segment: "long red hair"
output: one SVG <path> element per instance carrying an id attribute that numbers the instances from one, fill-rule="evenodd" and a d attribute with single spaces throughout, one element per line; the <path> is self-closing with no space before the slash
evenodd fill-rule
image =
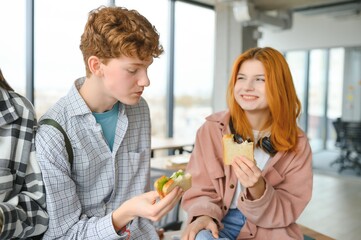
<path id="1" fill-rule="evenodd" d="M 237 75 L 240 67 L 245 61 L 253 59 L 260 61 L 263 65 L 265 72 L 265 79 L 266 95 L 270 113 L 270 117 L 262 129 L 270 128 L 271 132 L 271 142 L 274 148 L 278 151 L 286 151 L 294 148 L 297 142 L 298 129 L 297 120 L 301 111 L 301 104 L 297 96 L 293 82 L 292 76 L 288 65 L 282 54 L 278 51 L 269 47 L 263 48 L 251 48 L 239 56 L 234 63 L 231 76 L 228 87 L 227 101 L 234 127 L 237 132 L 245 139 L 250 138 L 254 140 L 252 129 L 244 111 L 235 100 L 234 93 L 234 87 L 237 79 Z"/>

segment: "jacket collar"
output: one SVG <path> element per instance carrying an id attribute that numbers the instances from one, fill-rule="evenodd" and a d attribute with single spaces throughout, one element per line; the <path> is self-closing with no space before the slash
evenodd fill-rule
<path id="1" fill-rule="evenodd" d="M 223 135 L 226 134 L 231 134 L 229 126 L 230 113 L 229 110 L 225 110 L 227 111 L 223 111 L 215 113 L 211 115 L 206 118 L 207 121 L 216 122 L 219 124 Z M 263 174 L 264 175 L 267 171 L 271 167 L 277 162 L 279 161 L 284 154 L 287 154 L 284 152 L 277 152 L 275 156 L 271 158 L 267 164 L 267 165 Z M 231 174 L 230 167 L 226 166 L 225 170 L 227 171 L 227 174 Z M 232 176 L 232 178 L 237 178 L 234 176 Z"/>
<path id="2" fill-rule="evenodd" d="M 13 122 L 17 119 L 20 117 L 16 111 L 15 107 L 12 102 L 12 98 L 8 91 L 0 87 L 0 126 L 2 126 Z"/>
<path id="3" fill-rule="evenodd" d="M 230 132 L 229 125 L 230 113 L 227 109 L 226 111 L 223 111 L 215 113 L 207 117 L 206 116 L 206 120 L 212 122 L 216 122 L 218 123 L 220 128 L 222 132 L 222 134 L 229 134 Z"/>

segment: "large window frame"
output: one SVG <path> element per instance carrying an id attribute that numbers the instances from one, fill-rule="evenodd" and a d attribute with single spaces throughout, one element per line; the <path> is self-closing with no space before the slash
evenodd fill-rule
<path id="1" fill-rule="evenodd" d="M 166 100 L 165 98 L 166 105 L 165 109 L 166 113 L 166 137 L 173 137 L 174 132 L 173 128 L 174 128 L 174 79 L 174 41 L 176 41 L 174 34 L 174 30 L 175 24 L 174 22 L 176 9 L 175 8 L 175 4 L 177 1 L 186 3 L 201 7 L 212 9 L 214 10 L 213 6 L 193 1 L 181 0 L 169 0 L 169 32 L 170 32 L 168 40 L 169 41 L 168 45 L 169 51 L 167 58 L 167 79 Z M 35 89 L 34 58 L 36 51 L 34 44 L 34 39 L 35 35 L 34 28 L 34 14 L 36 14 L 34 10 L 36 2 L 33 0 L 27 0 L 26 3 L 26 50 L 25 48 L 26 56 L 26 90 L 25 95 L 34 105 L 36 109 L 38 104 L 37 104 L 34 98 Z M 109 0 L 107 5 L 115 5 L 115 0 Z"/>

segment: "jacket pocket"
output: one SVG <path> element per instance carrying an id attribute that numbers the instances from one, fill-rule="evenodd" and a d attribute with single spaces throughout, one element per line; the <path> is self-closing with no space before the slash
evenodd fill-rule
<path id="1" fill-rule="evenodd" d="M 13 189 L 14 183 L 14 181 L 16 177 L 16 171 L 8 168 L 0 168 L 0 202 L 4 201 Z"/>
<path id="2" fill-rule="evenodd" d="M 150 161 L 149 163 L 150 156 L 146 156 L 149 151 L 146 149 L 140 152 L 130 152 L 128 153 L 129 161 L 129 169 L 131 169 L 132 174 L 145 174 L 143 170 L 148 171 L 146 170 L 150 168 L 146 166 L 150 166 Z"/>
<path id="3" fill-rule="evenodd" d="M 226 179 L 224 170 L 224 166 L 222 160 L 220 159 L 216 159 L 212 162 L 206 165 L 207 170 L 209 174 L 210 179 L 212 182 L 212 187 L 210 188 L 213 188 L 215 192 L 212 198 L 220 200 L 220 196 L 224 196 L 224 191 L 225 191 L 224 187 Z"/>

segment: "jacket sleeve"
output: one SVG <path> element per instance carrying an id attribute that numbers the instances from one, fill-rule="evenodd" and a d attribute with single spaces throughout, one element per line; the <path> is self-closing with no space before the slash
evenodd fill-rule
<path id="1" fill-rule="evenodd" d="M 305 208 L 311 198 L 312 192 L 313 177 L 312 166 L 312 152 L 306 137 L 302 136 L 299 140 L 296 150 L 277 154 L 282 154 L 277 163 L 272 166 L 263 174 L 266 182 L 266 188 L 265 192 L 261 198 L 253 201 L 247 199 L 247 189 L 238 200 L 238 207 L 247 218 L 251 222 L 260 227 L 267 228 L 285 227 L 295 222 Z"/>
<path id="2" fill-rule="evenodd" d="M 42 234 L 47 229 L 48 221 L 48 215 L 45 209 L 45 193 L 40 170 L 38 163 L 35 158 L 35 153 L 33 150 L 30 152 L 28 164 L 25 164 L 19 168 L 26 167 L 26 169 L 23 183 L 19 187 L 15 182 L 15 186 L 21 188 L 18 194 L 10 198 L 6 201 L 0 201 L 0 212 L 3 222 L 2 230 L 0 227 L 0 239 L 17 238 L 27 238 Z M 0 176 L 3 181 L 1 181 L 1 185 L 6 184 L 13 186 L 13 181 L 16 179 L 21 179 L 23 177 L 15 178 L 15 173 L 8 173 L 10 174 Z M 0 190 L 0 200 L 4 200 L 3 192 Z"/>
<path id="3" fill-rule="evenodd" d="M 188 223 L 190 223 L 196 216 L 207 215 L 218 221 L 219 224 L 223 216 L 221 208 L 222 201 L 221 197 L 217 192 L 214 186 L 215 183 L 218 183 L 217 179 L 224 177 L 223 167 L 217 156 L 216 152 L 221 143 L 219 140 L 219 136 L 207 130 L 207 127 L 203 125 L 197 132 L 194 150 L 191 155 L 186 171 L 192 174 L 192 187 L 187 191 L 185 193 L 182 199 L 182 208 L 188 213 Z M 211 168 L 214 172 L 210 173 Z"/>

